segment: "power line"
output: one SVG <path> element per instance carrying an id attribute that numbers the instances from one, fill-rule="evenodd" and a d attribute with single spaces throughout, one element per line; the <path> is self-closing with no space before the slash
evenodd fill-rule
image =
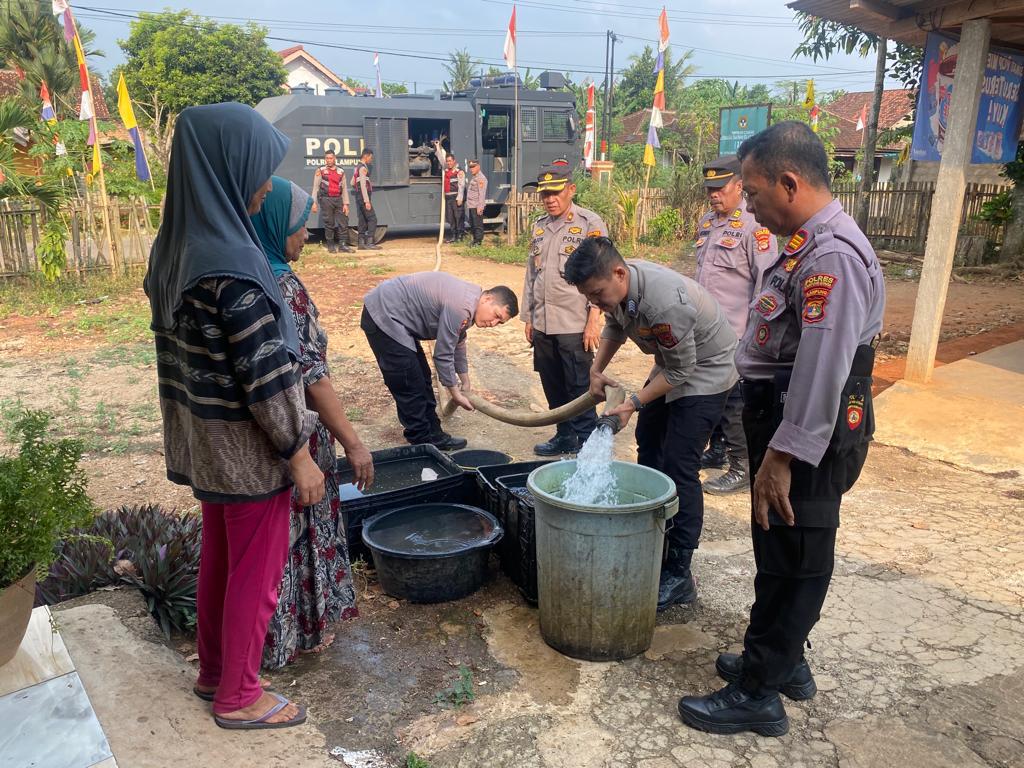
<path id="1" fill-rule="evenodd" d="M 679 15 L 686 12 L 678 12 L 669 17 L 670 22 L 674 19 L 677 23 L 694 22 L 719 26 L 749 26 L 754 22 L 759 27 L 790 28 L 794 26 L 792 21 L 782 21 L 783 17 L 778 17 L 780 21 L 774 21 L 763 19 L 755 21 L 753 17 L 748 21 L 742 19 L 741 15 L 731 15 L 727 18 L 687 18 Z M 578 14 L 579 10 L 533 0 L 517 0 L 517 6 L 554 12 Z M 607 10 L 602 9 L 601 17 L 643 20 L 651 20 L 652 16 L 645 14 L 629 13 L 625 11 Z M 507 0 L 482 0 L 482 2 L 506 6 Z"/>
<path id="2" fill-rule="evenodd" d="M 448 55 L 430 51 L 407 51 L 350 45 L 333 42 L 301 39 L 276 35 L 265 35 L 266 39 L 281 42 L 371 54 L 378 53 L 383 55 L 420 60 L 438 61 L 447 64 L 450 60 Z M 799 79 L 807 77 L 807 72 L 787 74 L 713 74 L 694 73 L 687 76 L 692 79 L 753 79 L 770 80 Z M 101 15 L 95 16 L 79 13 L 78 17 L 105 21 L 118 20 L 126 23 L 140 18 L 139 14 L 89 6 L 77 6 L 82 10 Z M 578 74 L 604 75 L 604 70 L 583 68 L 568 63 L 534 60 L 522 61 L 527 66 L 549 67 Z M 815 77 L 822 78 L 872 74 L 864 70 L 838 70 L 833 73 L 816 74 Z M 505 63 L 473 57 L 479 65 L 502 67 Z M 617 77 L 628 69 L 621 69 L 614 72 Z M 197 29 L 197 25 L 187 25 Z"/>

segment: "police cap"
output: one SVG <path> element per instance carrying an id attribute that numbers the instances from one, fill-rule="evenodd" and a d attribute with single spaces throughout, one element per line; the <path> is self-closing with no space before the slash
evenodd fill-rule
<path id="1" fill-rule="evenodd" d="M 740 163 L 735 155 L 726 155 L 719 157 L 705 165 L 703 169 L 703 185 L 707 188 L 721 188 L 740 175 Z"/>
<path id="2" fill-rule="evenodd" d="M 542 166 L 538 175 L 536 182 L 532 182 L 523 186 L 536 186 L 539 192 L 561 192 L 571 180 L 572 170 L 568 160 L 563 158 L 555 160 Z"/>

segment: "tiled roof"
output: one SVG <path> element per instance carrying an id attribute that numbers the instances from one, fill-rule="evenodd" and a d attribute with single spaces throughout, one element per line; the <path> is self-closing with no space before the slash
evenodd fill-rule
<path id="1" fill-rule="evenodd" d="M 0 69 L 0 98 L 14 96 L 20 93 L 22 76 L 14 70 L 6 69 Z M 94 105 L 97 117 L 102 120 L 109 120 L 111 117 L 98 76 L 94 74 L 90 74 L 92 86 Z"/>
<path id="2" fill-rule="evenodd" d="M 879 119 L 879 130 L 885 130 L 909 119 L 913 110 L 913 93 L 910 89 L 883 90 Z M 870 114 L 873 91 L 850 92 L 824 107 L 825 111 L 855 123 L 866 105 Z"/>
<path id="3" fill-rule="evenodd" d="M 613 139 L 613 143 L 621 145 L 635 143 L 645 143 L 647 136 L 651 113 L 651 109 L 644 109 L 622 117 L 622 131 Z M 662 112 L 664 128 L 671 129 L 675 127 L 677 122 L 677 112 L 666 110 Z"/>

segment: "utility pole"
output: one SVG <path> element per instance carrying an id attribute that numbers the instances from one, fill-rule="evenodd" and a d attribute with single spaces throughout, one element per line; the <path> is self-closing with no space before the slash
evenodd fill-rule
<path id="1" fill-rule="evenodd" d="M 614 90 L 614 76 L 615 72 L 614 67 L 615 45 L 618 39 L 614 32 L 610 32 L 611 49 L 609 71 L 609 85 L 606 104 L 606 112 L 608 116 L 607 137 L 608 153 L 610 154 L 612 123 L 612 105 Z"/>

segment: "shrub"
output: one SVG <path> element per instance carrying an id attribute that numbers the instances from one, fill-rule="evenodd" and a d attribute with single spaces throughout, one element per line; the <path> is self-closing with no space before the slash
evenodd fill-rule
<path id="1" fill-rule="evenodd" d="M 127 584 L 140 590 L 147 601 L 147 607 L 169 638 L 172 628 L 182 632 L 191 630 L 195 622 L 195 598 L 197 586 L 201 535 L 201 517 L 170 513 L 155 505 L 123 507 L 105 512 L 95 518 L 92 523 L 58 546 L 57 556 L 46 579 L 39 586 L 38 596 L 41 602 L 50 604 L 84 594 L 104 586 Z"/>
<path id="2" fill-rule="evenodd" d="M 662 245 L 683 239 L 684 235 L 684 225 L 678 210 L 669 206 L 648 221 L 646 234 L 640 239 L 644 244 L 653 245 Z"/>
<path id="3" fill-rule="evenodd" d="M 0 589 L 22 578 L 34 565 L 40 574 L 44 574 L 54 559 L 56 542 L 70 530 L 87 524 L 95 510 L 86 492 L 86 477 L 79 465 L 82 455 L 82 446 L 79 441 L 68 439 L 53 439 L 48 436 L 51 415 L 41 411 L 22 410 L 12 417 L 12 436 L 19 445 L 16 455 L 0 457 L 0 531 L 4 532 L 0 545 Z"/>

